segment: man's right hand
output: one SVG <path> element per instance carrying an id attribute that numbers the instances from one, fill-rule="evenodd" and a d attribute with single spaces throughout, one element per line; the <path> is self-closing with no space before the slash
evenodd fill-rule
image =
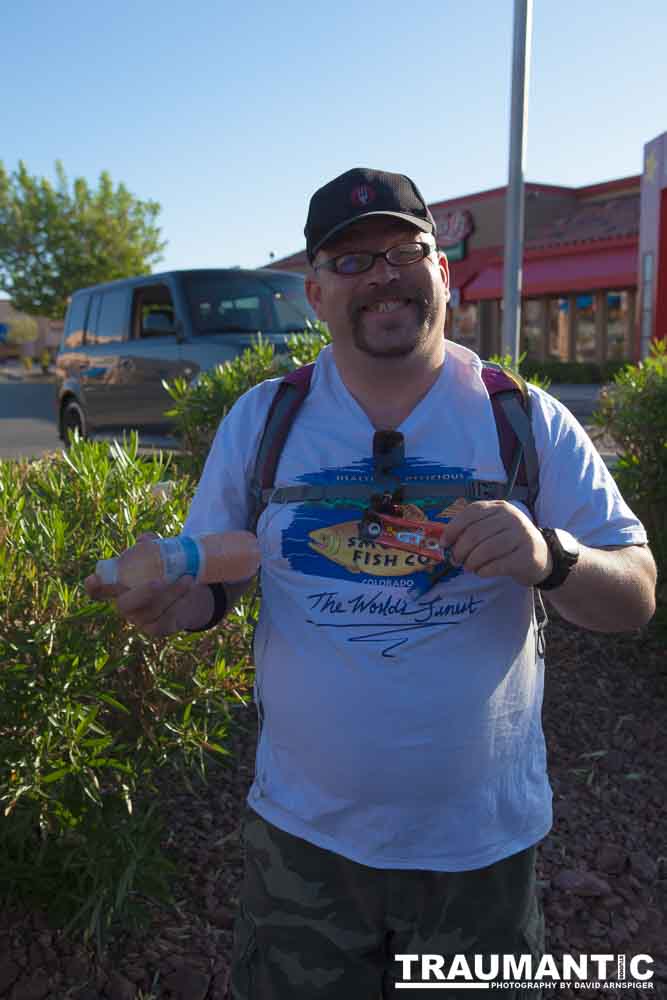
<path id="1" fill-rule="evenodd" d="M 192 577 L 185 576 L 172 583 L 152 582 L 131 588 L 104 585 L 98 576 L 94 573 L 85 579 L 84 584 L 88 596 L 95 600 L 113 600 L 118 614 L 145 634 L 153 637 L 164 636 L 188 629 L 197 630 L 209 621 L 214 609 L 214 600 L 210 588 L 205 584 L 197 584 Z M 138 541 L 157 536 L 145 534 Z"/>

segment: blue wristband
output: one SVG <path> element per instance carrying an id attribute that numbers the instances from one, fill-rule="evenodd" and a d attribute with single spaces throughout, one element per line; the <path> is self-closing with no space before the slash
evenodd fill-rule
<path id="1" fill-rule="evenodd" d="M 186 560 L 184 575 L 188 575 L 197 578 L 200 568 L 200 556 L 199 547 L 191 537 L 182 535 L 180 539 L 182 545 Z"/>

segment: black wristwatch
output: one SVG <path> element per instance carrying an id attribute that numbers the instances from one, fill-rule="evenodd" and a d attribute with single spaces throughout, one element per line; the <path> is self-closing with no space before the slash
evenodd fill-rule
<path id="1" fill-rule="evenodd" d="M 207 623 L 196 629 L 185 629 L 182 631 L 191 632 L 202 632 L 211 629 L 223 619 L 227 609 L 227 602 L 226 591 L 223 583 L 215 583 L 208 584 L 214 599 L 214 608 L 211 617 Z"/>
<path id="2" fill-rule="evenodd" d="M 568 532 L 562 529 L 546 528 L 541 528 L 540 531 L 547 545 L 552 558 L 552 569 L 548 576 L 541 582 L 535 585 L 539 590 L 550 590 L 560 586 L 565 580 L 578 560 L 580 552 L 580 547 L 576 538 Z"/>

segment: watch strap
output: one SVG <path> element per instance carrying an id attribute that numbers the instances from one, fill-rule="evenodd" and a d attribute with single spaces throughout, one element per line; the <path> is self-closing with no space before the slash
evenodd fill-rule
<path id="1" fill-rule="evenodd" d="M 553 528 L 539 528 L 541 533 L 547 545 L 552 558 L 552 570 L 544 580 L 534 585 L 540 590 L 552 590 L 560 586 L 564 583 L 577 560 L 579 555 L 571 556 L 564 551 Z"/>
<path id="2" fill-rule="evenodd" d="M 191 632 L 201 632 L 211 629 L 223 619 L 227 609 L 227 602 L 226 591 L 223 583 L 213 583 L 208 585 L 212 593 L 214 600 L 214 608 L 211 617 L 207 623 L 196 629 L 184 629 L 184 631 Z"/>

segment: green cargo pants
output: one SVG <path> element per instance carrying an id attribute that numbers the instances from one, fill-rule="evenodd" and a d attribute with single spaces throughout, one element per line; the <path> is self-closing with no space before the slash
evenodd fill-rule
<path id="1" fill-rule="evenodd" d="M 443 955 L 446 973 L 455 954 L 465 955 L 472 971 L 475 955 L 532 954 L 535 968 L 544 950 L 544 920 L 535 890 L 535 846 L 482 869 L 453 873 L 418 870 L 375 869 L 354 862 L 278 829 L 247 807 L 241 832 L 245 855 L 245 872 L 235 927 L 230 979 L 232 1000 L 401 1000 L 418 991 L 394 988 L 396 982 L 421 981 L 421 955 Z M 495 987 L 493 995 L 540 997 L 540 991 Z M 398 954 L 420 955 L 419 962 L 408 967 L 408 977 L 403 978 L 404 963 L 393 958 Z M 470 998 L 471 992 L 447 989 L 447 998 Z M 429 969 L 426 981 L 438 981 Z M 486 958 L 483 969 L 491 969 Z"/>

